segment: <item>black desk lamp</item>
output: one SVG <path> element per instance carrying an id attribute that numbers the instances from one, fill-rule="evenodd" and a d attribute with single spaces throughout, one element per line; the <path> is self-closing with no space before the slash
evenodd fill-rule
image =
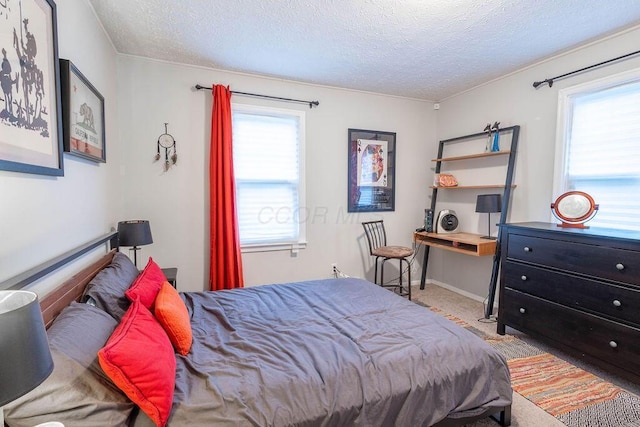
<path id="1" fill-rule="evenodd" d="M 137 252 L 140 248 L 137 246 L 147 245 L 153 243 L 152 235 L 151 234 L 149 221 L 145 220 L 131 220 L 129 221 L 122 221 L 118 223 L 119 245 L 122 246 L 133 246 L 132 250 L 134 251 L 134 263 L 137 268 Z"/>
<path id="2" fill-rule="evenodd" d="M 482 236 L 482 238 L 487 239 L 497 239 L 491 236 L 490 221 L 490 217 L 491 213 L 501 212 L 501 194 L 489 194 L 487 195 L 478 195 L 477 198 L 476 208 L 475 211 L 481 213 L 488 213 L 488 232 L 486 236 Z"/>
<path id="3" fill-rule="evenodd" d="M 54 367 L 39 302 L 36 294 L 29 291 L 0 291 L 0 426 L 4 426 L 3 406 L 24 395 L 38 386 L 50 375 Z"/>

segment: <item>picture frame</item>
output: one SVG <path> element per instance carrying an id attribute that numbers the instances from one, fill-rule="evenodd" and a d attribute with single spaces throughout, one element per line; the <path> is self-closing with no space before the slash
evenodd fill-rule
<path id="1" fill-rule="evenodd" d="M 348 133 L 348 212 L 368 212 L 395 211 L 395 169 L 396 147 L 396 133 L 392 132 L 355 129 L 349 128 Z"/>
<path id="2" fill-rule="evenodd" d="M 70 154 L 99 163 L 106 163 L 105 124 L 104 97 L 100 93 L 69 59 L 60 59 L 62 98 L 62 109 L 63 131 L 64 151 Z"/>
<path id="3" fill-rule="evenodd" d="M 64 176 L 63 159 L 62 128 L 56 3 L 52 0 L 22 0 L 10 8 L 3 8 L 1 16 L 4 30 L 0 32 L 1 62 L 0 86 L 0 170 L 54 176 Z"/>

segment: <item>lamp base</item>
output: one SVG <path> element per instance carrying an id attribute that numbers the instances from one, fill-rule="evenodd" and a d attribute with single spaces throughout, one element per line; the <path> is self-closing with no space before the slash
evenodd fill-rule
<path id="1" fill-rule="evenodd" d="M 481 236 L 482 239 L 497 240 L 497 237 L 491 236 Z"/>

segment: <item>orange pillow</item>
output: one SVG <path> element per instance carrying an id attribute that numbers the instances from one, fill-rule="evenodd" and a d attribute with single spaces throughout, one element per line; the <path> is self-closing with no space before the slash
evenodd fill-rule
<path id="1" fill-rule="evenodd" d="M 175 384 L 176 364 L 175 354 L 170 341 L 162 327 L 140 300 L 136 299 L 130 306 L 119 325 L 114 331 L 104 347 L 98 353 L 99 364 L 111 380 L 159 426 L 165 426 L 171 411 Z"/>
<path id="2" fill-rule="evenodd" d="M 155 316 L 164 329 L 177 352 L 182 355 L 189 353 L 192 343 L 192 332 L 189 313 L 182 299 L 178 293 L 168 282 L 164 282 L 155 300 L 154 311 Z"/>
<path id="3" fill-rule="evenodd" d="M 156 297 L 163 283 L 167 280 L 164 274 L 158 265 L 157 265 L 150 256 L 149 260 L 145 268 L 135 280 L 125 294 L 130 301 L 134 301 L 139 298 L 142 304 L 147 308 L 151 310 Z"/>

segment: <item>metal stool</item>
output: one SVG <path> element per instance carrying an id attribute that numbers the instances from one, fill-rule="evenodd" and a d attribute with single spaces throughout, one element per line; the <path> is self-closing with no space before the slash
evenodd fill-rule
<path id="1" fill-rule="evenodd" d="M 402 246 L 387 246 L 387 240 L 383 220 L 371 221 L 362 223 L 369 246 L 370 255 L 375 257 L 374 282 L 383 287 L 398 288 L 398 294 L 402 296 L 407 296 L 411 301 L 411 265 L 407 258 L 413 255 L 413 251 L 411 248 Z M 398 259 L 400 268 L 399 285 L 386 285 L 384 282 L 384 263 L 390 259 Z M 403 286 L 403 262 L 407 264 L 408 285 L 406 289 Z M 380 279 L 380 283 L 378 283 L 378 261 L 382 259 Z"/>

